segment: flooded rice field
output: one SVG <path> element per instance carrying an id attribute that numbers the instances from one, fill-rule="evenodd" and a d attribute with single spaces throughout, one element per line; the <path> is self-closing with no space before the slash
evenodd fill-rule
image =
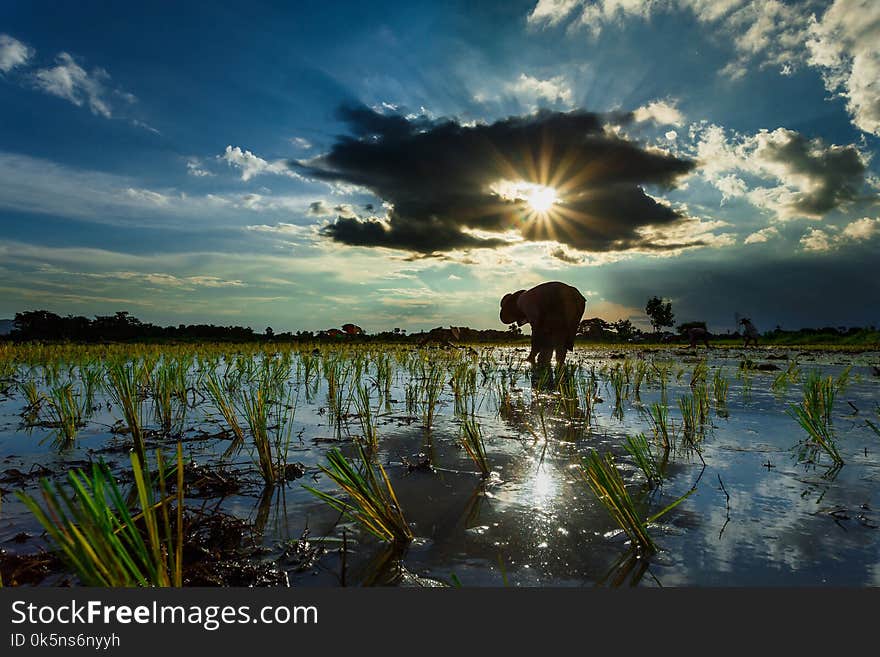
<path id="1" fill-rule="evenodd" d="M 527 349 L 508 347 L 421 348 L 351 343 L 283 346 L 10 346 L 0 353 L 0 566 L 4 585 L 127 584 L 346 586 L 385 584 L 439 586 L 879 586 L 880 573 L 880 354 L 798 349 L 627 349 L 578 346 L 561 371 L 537 370 L 526 362 Z M 87 562 L 92 549 L 102 564 L 121 559 L 116 575 Z M 119 555 L 134 552 L 137 569 Z"/>

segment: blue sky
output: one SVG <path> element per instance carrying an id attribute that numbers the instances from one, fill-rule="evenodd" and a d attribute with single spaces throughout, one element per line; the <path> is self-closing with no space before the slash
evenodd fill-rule
<path id="1" fill-rule="evenodd" d="M 788 2 L 741 0 L 554 0 L 550 2 L 196 3 L 10 2 L 0 8 L 0 317 L 38 308 L 90 316 L 124 310 L 158 324 L 207 322 L 289 330 L 325 328 L 352 321 L 371 331 L 401 326 L 412 330 L 448 324 L 503 328 L 496 313 L 501 295 L 551 279 L 576 284 L 588 298 L 586 315 L 644 323 L 644 303 L 653 294 L 670 298 L 678 321 L 705 319 L 714 331 L 732 330 L 735 313 L 751 316 L 759 328 L 878 324 L 880 229 L 880 88 L 880 3 L 862 0 Z M 552 154 L 544 168 L 523 165 L 514 143 Z M 549 207 L 533 207 L 536 186 L 554 187 Z"/>

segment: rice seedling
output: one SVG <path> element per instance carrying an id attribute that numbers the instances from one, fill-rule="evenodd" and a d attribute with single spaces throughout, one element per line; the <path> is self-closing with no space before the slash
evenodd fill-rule
<path id="1" fill-rule="evenodd" d="M 139 385 L 141 370 L 135 362 L 124 363 L 120 362 L 110 363 L 107 369 L 108 385 L 108 391 L 115 404 L 121 407 L 126 422 L 134 442 L 135 449 L 142 463 L 145 459 L 146 450 L 144 441 L 143 400 L 140 394 Z"/>
<path id="2" fill-rule="evenodd" d="M 55 441 L 61 448 L 71 446 L 75 441 L 79 429 L 84 426 L 83 417 L 83 409 L 78 394 L 74 393 L 72 383 L 54 385 L 46 399 L 45 413 L 47 424 L 55 428 Z"/>
<path id="3" fill-rule="evenodd" d="M 79 366 L 79 373 L 82 386 L 83 411 L 86 416 L 91 414 L 94 404 L 96 394 L 102 387 L 102 382 L 104 375 L 104 367 L 99 363 L 90 363 Z"/>
<path id="4" fill-rule="evenodd" d="M 593 450 L 584 458 L 580 472 L 582 477 L 589 485 L 599 500 L 629 538 L 634 548 L 645 554 L 654 554 L 657 550 L 657 546 L 648 532 L 648 525 L 661 517 L 679 504 L 697 489 L 693 488 L 657 513 L 643 520 L 637 509 L 636 505 L 626 488 L 625 483 L 616 465 L 612 454 L 607 452 L 603 458 L 597 451 Z"/>
<path id="5" fill-rule="evenodd" d="M 817 417 L 811 414 L 804 405 L 790 404 L 788 414 L 795 419 L 808 435 L 808 439 L 804 444 L 799 456 L 801 460 L 812 456 L 817 449 L 825 452 L 835 464 L 842 465 L 844 462 L 839 452 L 830 426 Z"/>
<path id="6" fill-rule="evenodd" d="M 563 414 L 568 424 L 572 426 L 579 418 L 580 408 L 577 382 L 573 371 L 569 370 L 565 370 L 562 376 L 560 376 L 557 385 L 557 391 L 558 395 L 556 408 L 557 412 Z"/>
<path id="7" fill-rule="evenodd" d="M 585 457 L 581 470 L 581 475 L 610 514 L 631 540 L 634 547 L 644 553 L 651 554 L 657 551 L 657 547 L 650 535 L 646 524 L 641 518 L 620 474 L 615 465 L 613 454 L 607 453 L 603 459 L 594 449 Z"/>
<path id="8" fill-rule="evenodd" d="M 699 412 L 699 405 L 693 394 L 680 396 L 678 403 L 682 416 L 682 430 L 684 434 L 692 439 L 698 430 L 700 421 Z"/>
<path id="9" fill-rule="evenodd" d="M 706 360 L 702 360 L 695 364 L 690 376 L 690 386 L 692 390 L 706 386 L 708 375 L 708 365 Z"/>
<path id="10" fill-rule="evenodd" d="M 793 360 L 789 362 L 785 371 L 780 371 L 776 376 L 771 386 L 771 389 L 776 392 L 785 392 L 790 384 L 798 383 L 801 375 L 801 372 L 796 361 Z"/>
<path id="11" fill-rule="evenodd" d="M 425 379 L 421 400 L 422 416 L 426 427 L 431 428 L 433 424 L 435 415 L 444 384 L 444 373 L 440 366 L 433 364 Z"/>
<path id="12" fill-rule="evenodd" d="M 843 461 L 834 439 L 832 428 L 832 414 L 836 391 L 836 383 L 832 376 L 822 377 L 815 372 L 805 381 L 802 403 L 789 405 L 788 414 L 795 419 L 808 435 L 808 439 L 803 445 L 799 458 L 803 459 L 811 456 L 818 450 L 825 452 L 835 464 L 842 465 Z"/>
<path id="13" fill-rule="evenodd" d="M 166 357 L 158 365 L 152 375 L 150 383 L 154 417 L 162 432 L 167 436 L 182 431 L 186 413 L 186 370 L 179 360 Z"/>
<path id="14" fill-rule="evenodd" d="M 739 370 L 737 371 L 736 378 L 741 381 L 742 387 L 742 398 L 744 402 L 748 402 L 751 398 L 752 380 L 753 364 L 749 361 L 743 361 L 740 366 Z"/>
<path id="15" fill-rule="evenodd" d="M 210 371 L 205 379 L 204 385 L 206 390 L 216 409 L 220 412 L 233 436 L 233 448 L 242 445 L 244 441 L 244 433 L 239 422 L 234 402 L 230 395 L 221 383 L 219 376 L 214 371 Z"/>
<path id="16" fill-rule="evenodd" d="M 358 523 L 367 531 L 380 540 L 400 545 L 408 544 L 413 538 L 413 534 L 405 518 L 391 483 L 384 469 L 380 464 L 372 465 L 362 448 L 357 446 L 361 466 L 359 470 L 337 449 L 331 449 L 328 454 L 328 466 L 319 466 L 322 471 L 348 495 L 349 500 L 339 499 L 325 492 L 303 484 L 303 487 L 352 520 Z"/>
<path id="17" fill-rule="evenodd" d="M 649 489 L 653 488 L 662 482 L 662 475 L 661 470 L 653 453 L 647 438 L 644 434 L 639 434 L 635 436 L 628 436 L 624 446 L 626 450 L 633 458 L 636 464 L 642 472 L 647 481 L 647 485 Z"/>
<path id="18" fill-rule="evenodd" d="M 835 386 L 838 391 L 843 391 L 849 384 L 851 376 L 852 365 L 848 365 L 840 374 L 835 382 Z"/>
<path id="19" fill-rule="evenodd" d="M 668 416 L 668 407 L 661 403 L 655 402 L 649 407 L 648 416 L 655 438 L 659 439 L 664 450 L 669 450 L 674 436 L 674 425 L 670 424 Z"/>
<path id="20" fill-rule="evenodd" d="M 713 394 L 715 401 L 716 409 L 726 409 L 727 401 L 729 390 L 729 382 L 723 374 L 723 368 L 715 369 L 713 376 Z"/>
<path id="21" fill-rule="evenodd" d="M 489 477 L 491 472 L 486 453 L 480 425 L 473 418 L 469 418 L 462 421 L 459 442 L 479 469 L 481 474 L 484 479 Z"/>
<path id="22" fill-rule="evenodd" d="M 362 437 L 365 443 L 372 452 L 379 448 L 378 431 L 370 406 L 370 392 L 367 386 L 358 383 L 355 398 L 355 404 L 362 433 Z"/>
<path id="23" fill-rule="evenodd" d="M 287 460 L 295 403 L 291 406 L 291 395 L 285 398 L 269 399 L 269 392 L 260 384 L 255 389 L 242 392 L 242 409 L 251 433 L 257 457 L 257 463 L 266 485 L 270 486 L 287 478 Z"/>
<path id="24" fill-rule="evenodd" d="M 133 513 L 105 463 L 93 464 L 91 474 L 78 469 L 69 472 L 68 481 L 72 494 L 45 478 L 41 480 L 42 495 L 46 510 L 32 496 L 20 491 L 16 494 L 42 525 L 61 556 L 84 584 L 93 586 L 116 587 L 146 586 L 179 587 L 183 585 L 183 464 L 182 447 L 178 443 L 176 471 L 176 495 L 167 495 L 165 479 L 167 475 L 161 452 L 157 452 L 159 494 L 148 470 L 135 452 L 130 454 L 140 512 Z M 176 511 L 172 522 L 168 504 L 176 500 Z"/>
<path id="25" fill-rule="evenodd" d="M 40 410 L 45 399 L 44 393 L 39 389 L 39 385 L 35 379 L 28 379 L 23 382 L 18 384 L 18 388 L 25 398 L 27 403 L 21 415 L 25 418 L 27 424 L 31 424 L 37 420 Z"/>
<path id="26" fill-rule="evenodd" d="M 832 424 L 832 412 L 837 390 L 835 382 L 832 376 L 822 377 L 815 371 L 810 375 L 805 383 L 804 390 L 803 407 L 811 416 L 827 425 Z"/>
<path id="27" fill-rule="evenodd" d="M 639 359 L 636 364 L 633 376 L 632 391 L 633 399 L 636 401 L 640 401 L 640 390 L 642 382 L 647 378 L 648 372 L 648 365 L 647 361 L 643 359 Z"/>
<path id="28" fill-rule="evenodd" d="M 619 366 L 615 366 L 611 371 L 609 379 L 614 393 L 614 407 L 616 411 L 621 409 L 623 400 L 626 398 L 626 394 L 627 376 L 625 370 Z"/>

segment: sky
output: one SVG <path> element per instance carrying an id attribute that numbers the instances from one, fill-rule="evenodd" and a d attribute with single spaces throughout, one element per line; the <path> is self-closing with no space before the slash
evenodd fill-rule
<path id="1" fill-rule="evenodd" d="M 652 295 L 670 299 L 677 322 L 703 320 L 717 333 L 735 329 L 736 317 L 749 316 L 759 329 L 880 325 L 880 3 L 873 0 L 507 0 L 472 2 L 241 2 L 71 3 L 7 0 L 0 6 L 0 318 L 35 309 L 92 317 L 124 310 L 153 324 L 210 323 L 283 331 L 316 330 L 353 322 L 371 331 L 457 325 L 500 329 L 499 301 L 503 294 L 555 279 L 577 286 L 587 298 L 586 317 L 627 318 L 646 329 L 645 304 Z"/>

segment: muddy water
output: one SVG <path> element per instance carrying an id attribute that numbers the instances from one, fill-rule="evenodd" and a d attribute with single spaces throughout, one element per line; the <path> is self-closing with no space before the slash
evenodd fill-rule
<path id="1" fill-rule="evenodd" d="M 617 409 L 607 369 L 623 361 L 580 348 L 572 361 L 580 378 L 596 371 L 599 398 L 589 425 L 563 416 L 557 396 L 534 381 L 528 366 L 494 369 L 480 384 L 474 402 L 494 476 L 484 482 L 458 443 L 459 424 L 451 388 L 445 387 L 431 430 L 404 403 L 408 374 L 399 370 L 390 399 L 378 418 L 379 454 L 417 539 L 403 554 L 393 554 L 302 488 L 303 482 L 332 492 L 332 483 L 317 469 L 333 446 L 352 457 L 359 424 L 352 417 L 341 432 L 328 420 L 326 383 L 321 379 L 310 397 L 299 394 L 289 460 L 306 466 L 305 476 L 265 492 L 252 457 L 246 449 L 229 459 L 220 459 L 229 441 L 210 437 L 221 428 L 206 402 L 188 413 L 184 450 L 198 464 L 223 467 L 237 476 L 237 489 L 223 496 L 190 498 L 190 507 L 216 509 L 247 520 L 264 549 L 257 558 L 275 563 L 296 586 L 332 586 L 368 583 L 460 583 L 465 586 L 572 586 L 591 585 L 690 586 L 880 586 L 880 440 L 865 420 L 879 424 L 880 382 L 870 367 L 880 361 L 878 354 L 772 352 L 796 359 L 802 371 L 837 376 L 851 366 L 848 383 L 837 396 L 833 423 L 844 466 L 834 470 L 826 457 L 802 463 L 795 448 L 806 436 L 785 410 L 803 397 L 800 382 L 778 391 L 770 388 L 779 371 L 753 371 L 747 378 L 737 377 L 741 352 L 711 349 L 708 353 L 710 397 L 713 372 L 721 367 L 730 387 L 725 408 L 713 408 L 697 451 L 680 446 L 668 457 L 663 485 L 651 491 L 623 447 L 627 435 L 652 432 L 645 409 L 664 398 L 657 380 L 642 382 L 638 400 L 630 389 Z M 10 492 L 21 488 L 35 493 L 38 472 L 62 474 L 71 466 L 103 458 L 123 473 L 127 460 L 125 439 L 109 433 L 117 417 L 104 406 L 81 432 L 75 447 L 60 453 L 52 447 L 48 428 L 22 429 L 23 398 L 12 393 L 0 401 L 0 487 L 4 493 L 0 522 L 0 542 L 7 553 L 32 553 L 43 545 L 38 526 Z M 591 450 L 612 451 L 645 517 L 694 488 L 689 497 L 650 528 L 660 551 L 648 559 L 632 558 L 627 541 L 581 477 L 580 459 Z M 673 424 L 681 424 L 677 398 L 690 392 L 690 375 L 697 358 L 671 351 L 646 354 L 649 360 L 670 365 L 665 397 Z M 499 413 L 497 388 L 503 377 L 511 391 L 512 406 Z M 753 350 L 751 359 L 785 368 L 788 362 Z"/>

